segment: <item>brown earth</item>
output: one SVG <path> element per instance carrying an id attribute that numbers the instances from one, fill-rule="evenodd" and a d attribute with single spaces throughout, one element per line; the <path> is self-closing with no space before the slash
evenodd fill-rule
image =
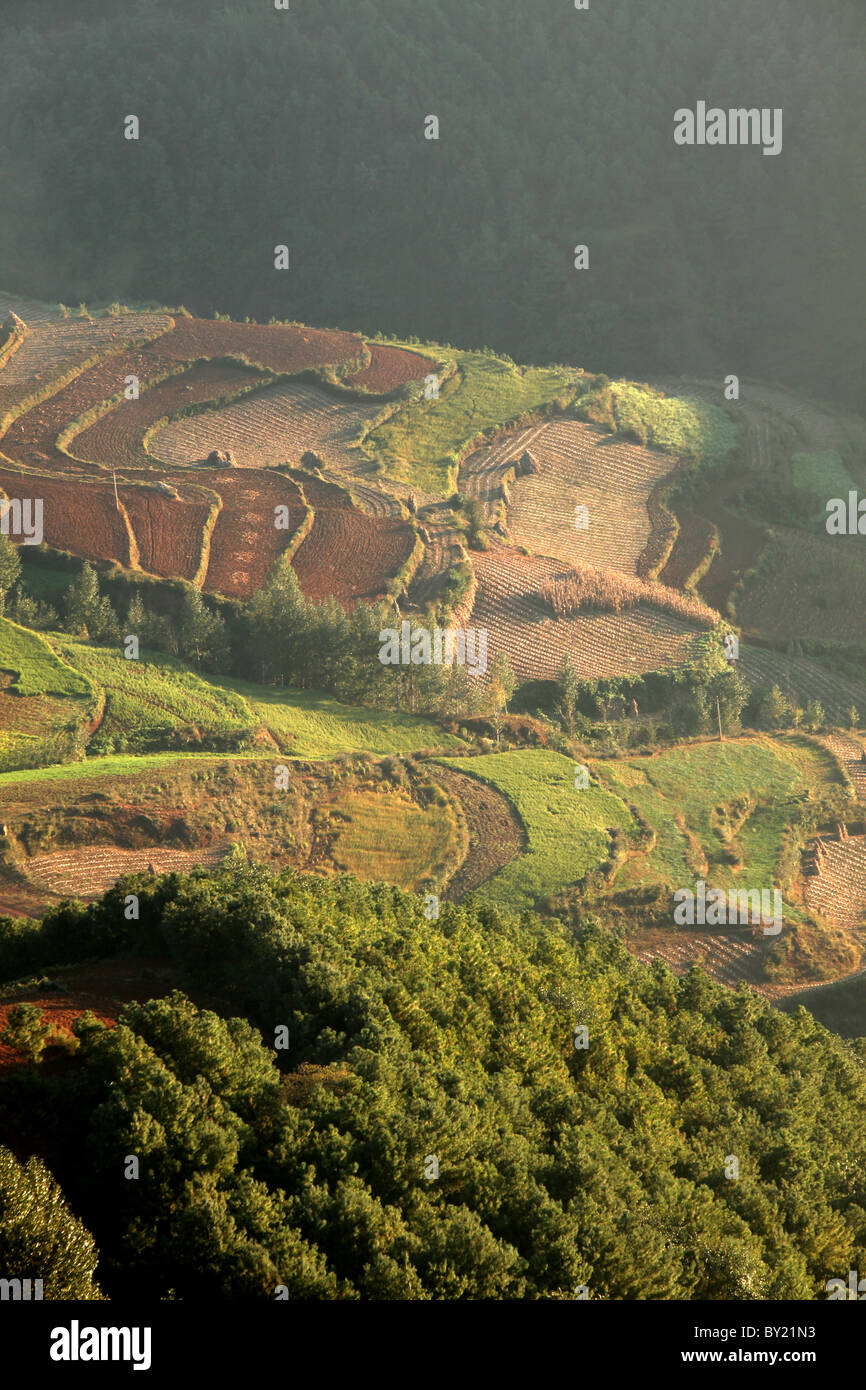
<path id="1" fill-rule="evenodd" d="M 437 372 L 437 365 L 431 358 L 399 348 L 370 343 L 368 347 L 370 356 L 370 363 L 359 372 L 345 378 L 345 385 L 360 388 L 375 394 L 384 394 L 398 388 L 410 380 L 423 379 L 429 374 Z"/>

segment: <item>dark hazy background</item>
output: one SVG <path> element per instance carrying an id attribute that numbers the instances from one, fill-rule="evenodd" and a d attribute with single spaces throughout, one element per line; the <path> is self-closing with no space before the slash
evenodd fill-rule
<path id="1" fill-rule="evenodd" d="M 866 219 L 863 101 L 866 84 L 866 2 L 848 0 L 592 0 L 589 12 L 576 12 L 570 0 L 294 0 L 287 14 L 267 0 L 38 0 L 3 0 L 0 16 L 0 286 L 63 302 L 152 299 L 265 320 L 271 316 L 497 347 L 524 361 L 562 360 L 613 373 L 729 372 L 787 381 L 858 407 L 866 397 L 864 230 Z M 717 105 L 784 108 L 784 151 L 775 159 L 754 148 L 676 148 L 672 113 L 701 99 Z M 142 120 L 139 143 L 123 139 L 123 118 L 133 112 Z M 591 271 L 573 271 L 572 247 L 590 245 Z M 273 246 L 291 247 L 292 270 L 273 271 Z M 442 121 L 438 144 L 422 138 L 428 112 Z"/>

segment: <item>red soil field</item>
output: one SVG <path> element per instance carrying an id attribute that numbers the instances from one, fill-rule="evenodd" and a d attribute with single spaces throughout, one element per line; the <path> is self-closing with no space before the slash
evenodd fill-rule
<path id="1" fill-rule="evenodd" d="M 437 371 L 437 365 L 431 358 L 399 348 L 369 343 L 370 364 L 359 372 L 345 378 L 345 384 L 377 394 L 383 394 L 396 389 L 410 380 L 424 379 L 427 375 Z"/>
<path id="2" fill-rule="evenodd" d="M 44 986 L 25 987 L 0 1002 L 0 1032 L 6 1027 L 9 1012 L 18 1003 L 33 1003 L 41 1009 L 44 1023 L 70 1036 L 72 1023 L 88 1010 L 105 1023 L 113 1026 L 126 1004 L 134 1001 L 143 1002 L 169 994 L 176 984 L 176 975 L 165 960 L 155 957 L 129 957 L 86 963 L 51 973 L 51 978 L 63 985 L 63 990 L 46 990 Z M 0 1071 L 25 1063 L 24 1055 L 0 1041 Z M 203 1008 L 218 1008 L 218 1001 L 196 991 L 196 1002 Z M 45 1063 L 49 1068 L 53 1065 L 49 1051 Z"/>
<path id="3" fill-rule="evenodd" d="M 300 325 L 261 325 L 178 317 L 174 332 L 160 343 L 160 349 L 175 362 L 229 356 L 242 356 L 253 363 L 279 373 L 292 373 L 358 358 L 362 352 L 362 340 L 358 335 L 338 330 L 322 330 Z"/>
<path id="4" fill-rule="evenodd" d="M 258 374 L 242 367 L 215 363 L 204 363 L 145 391 L 137 401 L 124 401 L 73 439 L 69 447 L 77 458 L 109 468 L 154 467 L 155 462 L 144 449 L 142 439 L 147 430 L 157 421 L 186 407 L 225 396 L 261 379 Z"/>
<path id="5" fill-rule="evenodd" d="M 176 319 L 174 330 L 164 333 L 148 347 L 132 347 L 110 357 L 77 376 L 69 385 L 15 420 L 4 438 L 4 452 L 11 458 L 30 464 L 52 462 L 56 468 L 74 472 L 93 471 L 84 463 L 75 464 L 55 447 L 55 439 L 72 420 L 122 390 L 126 376 L 134 373 L 142 384 L 183 363 L 199 359 L 238 355 L 274 371 L 290 373 L 359 357 L 362 346 L 361 339 L 352 334 L 281 325 L 264 326 L 181 318 Z"/>
<path id="6" fill-rule="evenodd" d="M 208 501 L 197 497 L 178 500 L 160 494 L 152 488 L 118 486 L 118 493 L 130 519 L 139 548 L 139 562 L 142 569 L 161 577 L 193 579 L 199 566 L 204 527 L 210 508 Z"/>
<path id="7" fill-rule="evenodd" d="M 317 510 L 313 530 L 300 546 L 292 562 L 305 597 L 319 601 L 331 595 L 349 607 L 359 600 L 371 600 L 383 595 L 387 579 L 395 573 L 410 555 L 414 541 L 412 530 L 405 522 L 389 518 L 372 517 L 342 507 Z"/>
<path id="8" fill-rule="evenodd" d="M 305 515 L 305 508 L 298 488 L 291 479 L 275 471 L 249 469 L 236 472 L 229 470 L 195 470 L 195 480 L 218 493 L 222 500 L 222 507 L 211 537 L 209 563 L 204 584 L 205 590 L 237 598 L 248 598 L 265 583 L 274 565 Z M 289 530 L 277 530 L 275 523 L 275 508 L 279 505 L 289 505 Z M 168 477 L 173 485 L 180 486 L 191 477 L 189 473 Z"/>
<path id="9" fill-rule="evenodd" d="M 26 474 L 0 470 L 0 488 L 11 498 L 43 499 L 44 540 L 49 546 L 70 551 L 85 558 L 112 560 L 127 566 L 130 562 L 130 544 L 122 513 L 117 511 L 111 480 L 104 482 L 60 479 L 34 473 Z"/>

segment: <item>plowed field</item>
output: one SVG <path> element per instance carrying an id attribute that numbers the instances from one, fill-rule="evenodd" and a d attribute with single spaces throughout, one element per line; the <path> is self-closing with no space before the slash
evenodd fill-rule
<path id="1" fill-rule="evenodd" d="M 261 379 L 258 374 L 239 366 L 216 363 L 204 363 L 156 385 L 142 393 L 137 401 L 125 401 L 75 437 L 69 447 L 76 458 L 110 468 L 154 467 L 154 461 L 146 451 L 142 441 L 147 430 L 158 421 L 192 405 L 215 399 L 253 385 Z"/>
<path id="2" fill-rule="evenodd" d="M 371 343 L 367 345 L 370 353 L 370 364 L 362 370 L 344 379 L 346 384 L 377 394 L 383 394 L 396 389 L 410 380 L 423 379 L 429 374 L 436 372 L 437 365 L 433 359 L 400 348 Z"/>
<path id="3" fill-rule="evenodd" d="M 555 680 L 567 652 L 583 680 L 625 673 L 638 673 L 686 663 L 690 642 L 699 630 L 695 623 L 643 606 L 618 613 L 589 613 L 573 618 L 547 618 L 536 602 L 526 596 L 562 570 L 555 561 L 525 556 L 503 548 L 496 548 L 471 557 L 479 581 L 470 625 L 488 630 L 488 663 L 498 651 L 506 652 L 518 681 L 533 679 Z"/>
<path id="4" fill-rule="evenodd" d="M 371 600 L 383 595 L 388 578 L 396 572 L 409 556 L 414 542 L 413 532 L 405 522 L 366 516 L 354 509 L 331 508 L 317 510 L 313 530 L 300 546 L 292 562 L 305 597 L 319 600 L 333 594 L 341 603 L 350 605 L 360 599 Z"/>
<path id="5" fill-rule="evenodd" d="M 341 471 L 368 468 L 368 460 L 349 445 L 378 407 L 338 399 L 313 386 L 289 384 L 278 386 L 205 414 L 174 422 L 158 432 L 149 443 L 151 456 L 173 466 L 199 465 L 213 449 L 230 449 L 241 467 L 265 467 L 283 462 L 299 463 L 304 451 L 313 450 L 329 465 Z"/>
<path id="6" fill-rule="evenodd" d="M 84 487 L 80 481 L 57 479 L 42 474 L 16 473 L 3 468 L 0 472 L 0 488 L 10 498 L 43 499 L 44 540 L 49 546 L 70 551 L 85 558 L 112 560 L 128 566 L 131 561 L 130 542 L 122 513 L 117 510 L 111 482 L 89 482 Z"/>

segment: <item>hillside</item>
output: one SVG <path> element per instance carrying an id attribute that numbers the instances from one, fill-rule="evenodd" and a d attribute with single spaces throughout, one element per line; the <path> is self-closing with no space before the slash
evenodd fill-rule
<path id="1" fill-rule="evenodd" d="M 4 544 L 10 576 L 0 628 L 0 810 L 5 828 L 0 859 L 0 909 L 33 916 L 70 893 L 92 900 L 125 872 L 215 867 L 239 845 L 267 864 L 384 880 L 456 901 L 470 891 L 490 905 L 571 913 L 587 902 L 642 957 L 660 956 L 678 971 L 698 961 L 725 984 L 744 979 L 770 997 L 856 972 L 863 956 L 862 834 L 866 831 L 856 726 L 866 706 L 866 635 L 853 596 L 866 568 L 862 540 L 817 534 L 822 488 L 866 481 L 866 422 L 777 388 L 747 381 L 736 404 L 703 378 L 641 385 L 566 366 L 520 367 L 504 356 L 289 323 L 239 323 L 150 306 L 79 314 L 6 296 L 27 327 L 13 330 L 0 371 L 0 487 L 12 504 L 42 499 L 43 544 Z M 743 934 L 673 931 L 672 894 L 702 875 L 716 887 L 782 889 L 785 927 L 781 945 Z M 396 666 L 383 661 L 383 630 L 413 636 L 454 625 L 468 644 L 453 665 L 413 659 L 405 642 Z M 588 762 L 592 786 L 575 793 L 572 769 Z M 724 661 L 722 638 L 733 630 L 740 642 L 736 661 Z"/>
<path id="2" fill-rule="evenodd" d="M 14 1045 L 0 1073 L 0 1143 L 38 1154 L 92 1240 L 84 1270 L 108 1296 L 272 1298 L 278 1284 L 294 1299 L 572 1299 L 581 1285 L 592 1299 L 819 1299 L 830 1271 L 856 1268 L 866 1252 L 862 1183 L 866 1086 L 860 1054 L 801 1012 L 788 1018 L 748 994 L 733 995 L 695 974 L 683 981 L 639 965 L 597 927 L 573 936 L 558 924 L 449 905 L 431 922 L 417 900 L 392 889 L 287 874 L 274 878 L 237 862 L 211 878 L 131 879 L 89 910 L 62 909 L 21 935 L 0 929 L 0 978 L 39 970 L 39 982 L 4 994 L 0 1014 L 59 990 L 66 1009 L 47 1012 L 59 1039 L 36 1065 L 22 1066 Z M 146 1176 L 131 1195 L 111 1178 L 133 1150 Z M 99 966 L 54 969 L 57 950 L 102 955 Z M 141 921 L 124 924 L 119 893 L 139 894 Z M 289 1027 L 289 1050 L 274 1051 L 274 1018 Z M 18 1244 L 18 1264 L 26 1264 L 35 1235 Z M 738 1182 L 725 1178 L 732 1152 L 738 1159 Z M 146 957 L 112 960 L 133 944 Z M 201 1003 L 169 992 L 172 979 Z M 74 1288 L 67 1272 L 52 1296 Z M 143 1002 L 123 1005 L 132 987 Z"/>

